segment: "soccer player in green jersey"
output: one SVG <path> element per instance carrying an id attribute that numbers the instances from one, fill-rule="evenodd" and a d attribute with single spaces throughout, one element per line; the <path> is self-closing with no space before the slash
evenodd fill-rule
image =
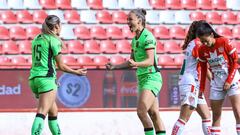
<path id="1" fill-rule="evenodd" d="M 114 69 L 121 69 L 126 68 L 137 67 L 137 71 L 136 71 L 138 83 L 139 97 L 137 107 L 137 114 L 142 123 L 144 127 L 145 135 L 155 135 L 154 131 L 154 127 L 157 135 L 164 135 L 166 134 L 164 125 L 160 117 L 159 112 L 159 106 L 157 96 L 160 91 L 162 84 L 162 78 L 158 68 L 157 67 L 156 44 L 156 40 L 151 32 L 145 28 L 145 19 L 146 11 L 143 9 L 135 9 L 131 10 L 128 16 L 128 25 L 131 31 L 135 33 L 135 37 L 132 40 L 132 51 L 130 60 L 118 65 L 113 65 L 111 62 L 106 65 L 107 69 L 113 70 Z"/>
<path id="2" fill-rule="evenodd" d="M 32 66 L 30 71 L 29 82 L 30 87 L 32 91 L 38 99 L 37 113 L 33 123 L 32 128 L 31 135 L 40 135 L 43 129 L 45 116 L 48 115 L 48 124 L 52 135 L 61 135 L 60 129 L 58 125 L 57 118 L 57 114 L 58 112 L 56 102 L 55 103 L 57 89 L 56 78 L 56 68 L 55 63 L 57 63 L 58 68 L 63 71 L 66 72 L 78 75 L 84 75 L 87 73 L 86 69 L 82 69 L 74 70 L 64 64 L 61 58 L 62 57 L 61 52 L 62 42 L 59 37 L 61 29 L 61 25 L 59 17 L 53 15 L 49 15 L 45 20 L 42 26 L 42 33 L 36 36 L 32 42 Z"/>

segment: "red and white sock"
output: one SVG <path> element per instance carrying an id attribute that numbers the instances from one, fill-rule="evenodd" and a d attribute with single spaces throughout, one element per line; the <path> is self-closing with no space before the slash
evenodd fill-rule
<path id="1" fill-rule="evenodd" d="M 221 127 L 212 127 L 211 130 L 211 135 L 221 135 Z"/>
<path id="2" fill-rule="evenodd" d="M 236 127 L 237 135 L 240 135 L 240 124 L 237 124 Z"/>
<path id="3" fill-rule="evenodd" d="M 175 124 L 172 130 L 172 134 L 170 135 L 182 135 L 182 133 L 184 129 L 185 124 L 186 122 L 184 120 L 178 119 Z"/>
<path id="4" fill-rule="evenodd" d="M 210 132 L 211 126 L 211 119 L 203 119 L 202 122 L 202 129 L 204 133 L 204 135 L 211 135 L 211 130 Z"/>

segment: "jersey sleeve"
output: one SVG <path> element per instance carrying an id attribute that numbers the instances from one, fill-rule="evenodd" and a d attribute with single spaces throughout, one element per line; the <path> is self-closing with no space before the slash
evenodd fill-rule
<path id="1" fill-rule="evenodd" d="M 156 42 L 154 38 L 155 37 L 149 36 L 148 36 L 145 41 L 144 43 L 145 45 L 145 50 L 152 49 L 154 49 L 156 46 Z"/>
<path id="2" fill-rule="evenodd" d="M 229 62 L 229 72 L 226 82 L 229 82 L 227 83 L 231 84 L 237 70 L 238 66 L 238 56 L 236 48 L 233 46 L 232 45 L 230 40 L 226 40 L 225 45 L 224 47 L 227 54 L 228 54 Z"/>
<path id="3" fill-rule="evenodd" d="M 206 79 L 207 73 L 207 62 L 205 56 L 204 58 L 204 54 L 202 50 L 203 49 L 198 49 L 199 58 L 200 70 L 201 71 L 200 74 L 201 74 L 200 79 L 200 91 L 204 92 L 205 88 Z"/>
<path id="4" fill-rule="evenodd" d="M 51 47 L 53 54 L 53 56 L 56 56 L 61 53 L 61 42 L 57 39 L 53 40 L 51 42 Z"/>

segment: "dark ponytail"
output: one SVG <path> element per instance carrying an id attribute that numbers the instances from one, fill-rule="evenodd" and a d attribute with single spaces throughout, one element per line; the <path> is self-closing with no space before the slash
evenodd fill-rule
<path id="1" fill-rule="evenodd" d="M 223 37 L 217 33 L 216 32 L 209 23 L 205 22 L 205 23 L 200 24 L 197 29 L 196 34 L 197 38 L 198 37 L 202 36 L 207 35 L 207 36 L 212 34 L 213 32 L 214 38 Z"/>
<path id="2" fill-rule="evenodd" d="M 142 20 L 142 24 L 145 29 L 146 23 L 146 18 L 145 17 L 147 13 L 148 12 L 144 9 L 134 9 L 130 11 L 130 13 L 134 13 L 136 16 Z"/>

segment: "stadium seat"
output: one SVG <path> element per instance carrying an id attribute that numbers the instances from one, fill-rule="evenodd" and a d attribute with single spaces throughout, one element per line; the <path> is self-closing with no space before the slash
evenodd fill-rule
<path id="1" fill-rule="evenodd" d="M 39 0 L 23 0 L 25 10 L 26 9 L 35 9 L 33 10 L 38 9 L 42 9 L 41 4 L 40 6 Z"/>
<path id="2" fill-rule="evenodd" d="M 216 28 L 216 32 L 219 34 L 228 38 L 232 38 L 232 34 L 231 29 L 226 26 L 220 26 Z"/>
<path id="3" fill-rule="evenodd" d="M 237 17 L 234 13 L 230 11 L 225 11 L 227 12 L 222 12 L 221 16 L 222 18 L 222 22 L 226 24 L 237 24 L 238 22 L 237 21 Z"/>
<path id="4" fill-rule="evenodd" d="M 89 8 L 90 6 L 90 9 L 96 9 L 100 10 L 104 8 L 103 7 L 102 0 L 87 0 L 87 4 Z"/>
<path id="5" fill-rule="evenodd" d="M 212 0 L 212 8 L 218 10 L 227 10 L 226 1 L 227 0 Z"/>
<path id="6" fill-rule="evenodd" d="M 0 58 L 0 68 L 11 68 L 8 66 L 10 63 L 10 59 L 7 57 L 3 55 L 1 55 Z"/>
<path id="7" fill-rule="evenodd" d="M 60 36 L 61 38 L 67 40 L 76 39 L 76 38 L 73 31 L 73 27 L 69 25 L 62 25 Z"/>
<path id="8" fill-rule="evenodd" d="M 103 1 L 103 5 L 104 9 L 119 9 L 118 4 L 118 0 L 103 0 L 102 3 Z"/>
<path id="9" fill-rule="evenodd" d="M 5 9 L 9 9 L 8 5 L 7 0 L 0 0 L 0 4 L 1 2 L 0 6 L 0 10 Z"/>
<path id="10" fill-rule="evenodd" d="M 10 24 L 17 23 L 17 18 L 15 14 L 10 10 L 5 10 L 7 11 L 2 11 L 1 14 L 1 21 L 2 19 L 3 23 L 8 23 L 6 24 L 12 23 Z"/>
<path id="11" fill-rule="evenodd" d="M 233 40 L 232 42 L 232 46 L 236 47 L 238 54 L 240 54 L 240 42 L 237 40 Z"/>
<path id="12" fill-rule="evenodd" d="M 239 25 L 234 27 L 232 29 L 233 38 L 240 39 L 240 26 Z"/>
<path id="13" fill-rule="evenodd" d="M 23 69 L 28 68 L 32 65 L 29 63 L 28 62 L 26 58 L 22 56 L 14 56 L 12 57 L 11 58 L 11 63 L 14 67 L 13 68 Z"/>
<path id="14" fill-rule="evenodd" d="M 40 1 L 40 5 L 41 5 L 43 9 L 56 9 L 57 7 L 55 3 L 55 0 L 38 0 Z"/>
<path id="15" fill-rule="evenodd" d="M 122 29 L 122 31 L 124 38 L 128 39 L 132 39 L 134 37 L 134 33 L 131 32 L 128 26 L 123 26 Z"/>
<path id="16" fill-rule="evenodd" d="M 23 2 L 23 0 L 8 0 L 8 6 L 9 8 L 14 10 L 19 9 L 24 9 Z"/>
<path id="17" fill-rule="evenodd" d="M 67 42 L 68 49 L 69 53 L 76 54 L 80 54 L 84 53 L 84 46 L 80 41 L 76 40 L 71 40 Z"/>
<path id="18" fill-rule="evenodd" d="M 22 11 L 17 11 L 16 13 L 17 19 L 19 23 L 33 23 L 33 17 L 31 13 L 27 10 L 20 10 Z"/>
<path id="19" fill-rule="evenodd" d="M 91 36 L 91 38 L 96 39 L 107 39 L 106 30 L 101 26 L 92 26 L 90 30 Z"/>
<path id="20" fill-rule="evenodd" d="M 234 10 L 240 10 L 240 1 L 238 0 L 228 0 L 226 1 L 227 3 L 227 9 Z"/>
<path id="21" fill-rule="evenodd" d="M 164 51 L 168 53 L 182 53 L 182 50 L 178 43 L 174 41 L 166 41 L 164 44 Z"/>
<path id="22" fill-rule="evenodd" d="M 7 28 L 3 26 L 0 26 L 0 40 L 6 40 L 10 39 L 10 35 L 9 32 Z"/>
<path id="23" fill-rule="evenodd" d="M 216 24 L 222 24 L 221 16 L 218 12 L 214 11 L 210 12 L 207 12 L 206 15 L 206 19 L 209 23 Z"/>
<path id="24" fill-rule="evenodd" d="M 105 66 L 109 61 L 107 57 L 105 56 L 94 56 L 93 60 L 94 64 L 100 68 L 104 68 L 103 67 L 105 68 Z"/>
<path id="25" fill-rule="evenodd" d="M 135 8 L 134 5 L 133 0 L 119 0 L 118 2 L 119 8 L 124 9 L 134 9 Z"/>
<path id="26" fill-rule="evenodd" d="M 159 39 L 170 39 L 170 36 L 169 31 L 167 27 L 163 25 L 158 25 L 160 26 L 155 26 L 153 29 L 153 33 L 156 38 Z"/>
<path id="27" fill-rule="evenodd" d="M 181 0 L 181 7 L 184 9 L 191 10 L 195 10 L 196 8 L 196 0 Z"/>
<path id="28" fill-rule="evenodd" d="M 34 40 L 35 36 L 41 33 L 41 29 L 39 27 L 35 26 L 30 26 L 26 28 L 26 30 L 27 38 L 32 40 L 33 38 Z"/>
<path id="29" fill-rule="evenodd" d="M 175 39 L 184 39 L 185 37 L 185 32 L 184 28 L 180 27 L 182 26 L 175 25 L 177 26 L 172 26 L 169 30 L 170 36 Z"/>
<path id="30" fill-rule="evenodd" d="M 169 9 L 177 10 L 182 9 L 181 5 L 181 1 L 179 0 L 165 0 L 165 6 Z"/>
<path id="31" fill-rule="evenodd" d="M 79 39 L 85 39 L 83 40 L 90 39 L 91 39 L 91 36 L 90 31 L 86 26 L 82 25 L 81 26 L 77 26 L 74 28 L 74 32 L 75 36 Z"/>
<path id="32" fill-rule="evenodd" d="M 175 22 L 181 24 L 189 24 L 193 21 L 190 20 L 190 12 L 186 11 L 176 11 L 175 14 Z"/>
<path id="33" fill-rule="evenodd" d="M 90 66 L 94 65 L 92 58 L 88 56 L 79 56 L 77 59 L 77 61 L 79 65 Z"/>
<path id="34" fill-rule="evenodd" d="M 32 50 L 31 49 L 31 41 L 27 40 L 25 40 L 17 42 L 18 47 L 19 49 L 19 53 L 24 54 L 31 54 Z"/>
<path id="35" fill-rule="evenodd" d="M 196 4 L 198 9 L 209 10 L 213 9 L 212 8 L 212 4 L 211 0 L 197 0 L 197 4 Z"/>
<path id="36" fill-rule="evenodd" d="M 157 45 L 156 49 L 157 53 L 165 53 L 164 46 L 164 44 L 158 40 L 157 41 Z"/>
<path id="37" fill-rule="evenodd" d="M 18 54 L 19 50 L 17 45 L 16 42 L 10 40 L 8 41 L 3 42 L 2 46 L 2 50 L 3 54 Z"/>
<path id="38" fill-rule="evenodd" d="M 68 40 L 64 40 L 66 41 L 63 41 L 63 44 L 61 48 L 61 53 L 64 54 L 68 54 L 69 53 L 68 50 L 68 43 L 67 45 Z"/>
<path id="39" fill-rule="evenodd" d="M 237 22 L 240 22 L 240 13 L 239 12 L 236 14 L 237 18 Z"/>
<path id="40" fill-rule="evenodd" d="M 190 15 L 190 19 L 193 21 L 202 20 L 206 20 L 206 18 L 203 12 L 197 11 L 195 12 L 191 12 Z"/>
<path id="41" fill-rule="evenodd" d="M 64 18 L 64 14 L 63 10 L 49 10 L 48 13 L 48 15 L 55 15 L 59 17 L 61 22 L 62 23 L 66 23 L 66 20 Z"/>
<path id="42" fill-rule="evenodd" d="M 107 34 L 107 37 L 111 39 L 123 39 L 124 38 L 122 32 L 122 31 L 119 27 L 115 26 L 108 26 L 106 30 Z"/>
<path id="43" fill-rule="evenodd" d="M 80 16 L 76 10 L 68 10 L 64 12 L 64 17 L 67 22 L 68 23 L 73 24 L 77 24 L 81 22 L 80 20 Z"/>
<path id="44" fill-rule="evenodd" d="M 33 20 L 35 23 L 42 24 L 47 16 L 48 14 L 44 11 L 46 10 L 35 10 L 33 13 Z"/>
<path id="45" fill-rule="evenodd" d="M 162 55 L 158 57 L 158 63 L 159 65 L 164 67 L 173 66 L 174 64 L 174 60 L 171 56 L 167 55 Z"/>
<path id="46" fill-rule="evenodd" d="M 169 24 L 175 24 L 175 11 L 160 11 L 160 18 L 159 16 L 160 23 Z"/>
<path id="47" fill-rule="evenodd" d="M 0 43 L 0 54 L 2 55 L 3 54 L 2 49 L 2 45 Z"/>
<path id="48" fill-rule="evenodd" d="M 134 4 L 135 8 L 140 8 L 147 9 L 151 9 L 151 7 L 149 3 L 149 0 L 134 0 Z"/>
<path id="49" fill-rule="evenodd" d="M 146 23 L 149 24 L 160 24 L 159 19 L 159 11 L 149 10 L 148 9 L 146 16 Z"/>
<path id="50" fill-rule="evenodd" d="M 65 9 L 63 10 L 68 9 L 72 9 L 71 4 L 71 0 L 55 0 L 57 8 L 61 9 Z"/>
<path id="51" fill-rule="evenodd" d="M 118 52 L 114 43 L 110 40 L 102 40 L 100 43 L 100 49 L 102 53 L 108 53 L 113 54 Z"/>
<path id="52" fill-rule="evenodd" d="M 81 13 L 80 15 L 81 19 L 80 17 L 81 21 L 88 24 L 88 23 L 91 24 L 97 23 L 96 16 L 96 12 L 92 10 L 85 10 L 81 11 Z"/>
<path id="53" fill-rule="evenodd" d="M 114 23 L 124 24 L 127 23 L 127 14 L 123 11 L 116 11 L 112 13 L 112 18 Z"/>
<path id="54" fill-rule="evenodd" d="M 84 43 L 84 49 L 85 53 L 90 53 L 97 54 L 101 53 L 100 47 L 97 41 L 95 40 L 86 40 Z"/>
<path id="55" fill-rule="evenodd" d="M 110 13 L 106 10 L 102 10 L 98 11 L 96 15 L 96 19 L 97 19 L 99 23 L 103 23 L 110 24 L 114 21 L 112 21 L 112 17 L 111 13 Z"/>
<path id="56" fill-rule="evenodd" d="M 179 67 L 179 69 L 182 65 L 184 60 L 184 55 L 176 55 L 174 58 L 174 62 L 175 66 Z"/>
<path id="57" fill-rule="evenodd" d="M 70 55 L 63 55 L 62 58 L 63 63 L 64 63 L 70 66 L 74 66 L 78 65 L 77 61 L 75 57 Z"/>
<path id="58" fill-rule="evenodd" d="M 149 0 L 149 4 L 150 4 L 152 8 L 156 10 L 157 8 L 157 10 L 160 9 L 166 9 L 165 2 L 165 0 Z"/>
<path id="59" fill-rule="evenodd" d="M 132 50 L 131 45 L 128 40 L 120 40 L 116 42 L 116 47 L 119 53 L 127 53 L 127 54 L 131 53 L 131 48 Z"/>
<path id="60" fill-rule="evenodd" d="M 18 39 L 22 40 L 23 39 L 27 39 L 26 34 L 26 33 L 25 29 L 19 26 L 11 26 L 9 32 L 10 30 L 10 38 L 14 40 Z"/>
<path id="61" fill-rule="evenodd" d="M 71 0 L 71 4 L 72 8 L 77 9 L 89 9 L 88 5 L 87 4 L 86 0 Z"/>
<path id="62" fill-rule="evenodd" d="M 110 58 L 110 62 L 113 64 L 120 64 L 125 62 L 125 61 L 124 57 L 120 56 L 121 55 L 117 55 L 115 56 L 111 56 Z"/>

